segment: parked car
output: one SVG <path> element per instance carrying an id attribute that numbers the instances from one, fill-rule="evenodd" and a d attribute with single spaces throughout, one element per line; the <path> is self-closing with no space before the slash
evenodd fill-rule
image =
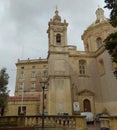
<path id="1" fill-rule="evenodd" d="M 48 112 L 44 112 L 44 115 L 48 115 Z M 41 115 L 43 114 L 41 113 L 40 113 Z"/>
<path id="2" fill-rule="evenodd" d="M 98 113 L 95 118 L 95 121 L 98 122 L 100 121 L 100 117 L 104 114 L 100 113 Z"/>
<path id="3" fill-rule="evenodd" d="M 100 117 L 106 116 L 110 116 L 109 115 L 108 113 L 98 113 L 95 118 L 95 121 L 98 122 L 100 121 Z"/>
<path id="4" fill-rule="evenodd" d="M 92 112 L 82 112 L 80 113 L 82 116 L 86 116 L 86 121 L 89 122 L 93 123 L 94 121 L 94 117 Z"/>

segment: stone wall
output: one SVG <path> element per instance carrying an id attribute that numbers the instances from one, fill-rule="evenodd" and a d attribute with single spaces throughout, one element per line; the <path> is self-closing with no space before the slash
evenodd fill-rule
<path id="1" fill-rule="evenodd" d="M 18 108 L 22 106 L 25 106 L 26 108 L 26 115 L 39 115 L 40 113 L 40 97 L 39 96 L 37 97 L 23 97 L 23 101 L 22 103 L 22 98 L 20 95 L 19 97 L 13 96 L 14 97 L 9 97 L 8 103 L 6 108 L 5 111 L 4 116 L 17 116 L 18 114 Z"/>
<path id="2" fill-rule="evenodd" d="M 107 115 L 106 117 L 102 117 L 100 118 L 101 122 L 101 128 L 107 128 L 109 130 L 117 130 L 117 116 L 110 116 L 108 117 Z"/>

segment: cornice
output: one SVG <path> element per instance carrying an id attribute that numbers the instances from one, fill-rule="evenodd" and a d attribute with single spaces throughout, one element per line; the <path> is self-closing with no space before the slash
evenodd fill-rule
<path id="1" fill-rule="evenodd" d="M 79 57 L 86 58 L 95 58 L 102 54 L 106 49 L 105 50 L 105 45 L 103 44 L 97 51 L 93 52 L 80 51 L 76 51 L 76 53 L 74 54 L 69 53 L 69 57 L 78 57 L 81 58 Z"/>
<path id="2" fill-rule="evenodd" d="M 54 78 L 54 79 L 59 78 L 64 78 L 62 77 L 66 78 L 70 78 L 72 76 L 68 75 L 59 75 L 53 74 L 55 75 L 49 75 L 49 79 Z"/>
<path id="3" fill-rule="evenodd" d="M 69 52 L 69 56 L 72 57 L 77 57 L 90 58 L 95 58 L 95 52 L 91 52 L 81 51 L 77 51 L 76 54 L 70 54 Z"/>
<path id="4" fill-rule="evenodd" d="M 68 22 L 67 24 L 64 20 L 64 22 L 57 23 L 53 21 L 51 21 L 47 24 L 50 26 L 54 25 L 57 26 L 55 25 L 62 26 L 68 26 Z"/>
<path id="5" fill-rule="evenodd" d="M 40 96 L 35 96 L 33 97 L 29 96 L 25 97 L 25 95 L 23 100 L 25 101 L 23 102 L 28 101 L 35 101 L 33 100 L 38 101 L 40 100 Z M 13 97 L 9 97 L 8 100 L 11 101 L 15 101 L 13 100 L 17 101 L 21 101 L 21 98 L 23 97 L 19 96 L 11 96 Z"/>
<path id="6" fill-rule="evenodd" d="M 18 59 L 18 63 L 17 61 L 16 66 L 18 65 L 31 64 L 39 64 L 48 63 L 48 60 L 46 59 L 32 59 L 22 60 Z"/>
<path id="7" fill-rule="evenodd" d="M 48 52 L 48 56 L 51 54 L 69 54 L 69 52 L 67 50 L 66 52 L 62 51 L 50 51 Z"/>

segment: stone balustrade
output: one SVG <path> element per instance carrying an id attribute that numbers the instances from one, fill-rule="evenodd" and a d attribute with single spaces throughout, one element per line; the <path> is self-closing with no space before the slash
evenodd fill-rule
<path id="1" fill-rule="evenodd" d="M 101 117 L 100 120 L 101 129 L 104 129 L 105 127 L 105 130 L 117 130 L 117 116 L 103 116 L 105 117 Z"/>
<path id="2" fill-rule="evenodd" d="M 47 128 L 52 128 L 57 129 L 57 128 L 61 129 L 65 128 L 67 130 L 67 129 L 74 130 L 87 130 L 87 128 L 86 121 L 84 116 L 53 116 L 55 115 L 51 116 L 47 115 L 49 116 L 44 116 L 44 126 Z M 12 127 L 41 127 L 42 125 L 42 116 L 6 116 L 4 117 L 0 117 L 0 128 L 7 127 L 5 126 Z"/>

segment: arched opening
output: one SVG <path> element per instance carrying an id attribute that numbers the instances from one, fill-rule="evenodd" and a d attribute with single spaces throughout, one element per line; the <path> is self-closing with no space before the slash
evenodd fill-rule
<path id="1" fill-rule="evenodd" d="M 84 110 L 84 112 L 91 112 L 91 105 L 89 100 L 87 99 L 86 98 L 83 102 Z"/>
<path id="2" fill-rule="evenodd" d="M 99 49 L 102 45 L 102 40 L 99 36 L 96 40 L 97 46 Z"/>
<path id="3" fill-rule="evenodd" d="M 61 42 L 61 36 L 62 35 L 58 34 L 56 36 L 56 42 L 59 43 Z"/>

